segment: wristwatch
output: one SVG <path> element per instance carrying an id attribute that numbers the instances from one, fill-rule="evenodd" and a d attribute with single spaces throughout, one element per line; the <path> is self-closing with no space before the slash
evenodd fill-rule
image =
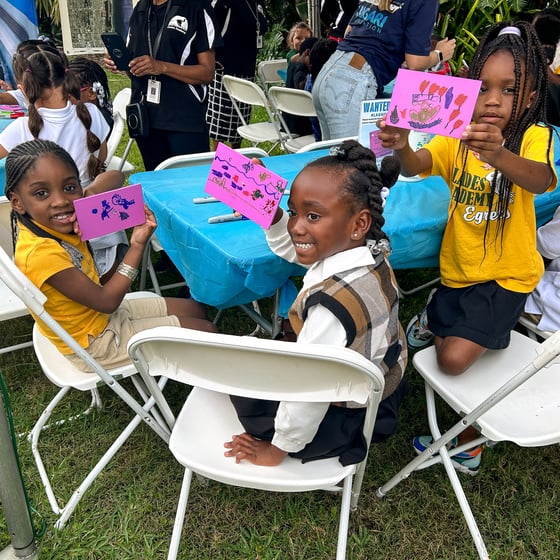
<path id="1" fill-rule="evenodd" d="M 438 58 L 438 63 L 440 63 L 440 65 L 443 61 L 443 55 L 441 51 L 436 49 L 433 51 L 437 54 Z"/>

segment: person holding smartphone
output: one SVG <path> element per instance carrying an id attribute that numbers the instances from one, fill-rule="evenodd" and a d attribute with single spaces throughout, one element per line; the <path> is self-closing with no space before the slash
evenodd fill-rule
<path id="1" fill-rule="evenodd" d="M 136 5 L 131 16 L 127 46 L 132 58 L 128 70 L 131 80 L 131 103 L 145 103 L 149 125 L 149 135 L 136 137 L 146 170 L 153 170 L 158 164 L 171 156 L 209 151 L 209 133 L 205 117 L 207 108 L 208 86 L 214 77 L 215 67 L 215 49 L 223 44 L 211 4 L 206 0 L 140 0 Z M 118 71 L 115 62 L 107 53 L 104 64 L 112 71 Z"/>

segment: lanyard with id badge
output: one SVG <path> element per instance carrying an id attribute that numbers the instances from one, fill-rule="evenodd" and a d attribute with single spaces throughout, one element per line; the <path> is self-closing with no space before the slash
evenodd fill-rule
<path id="1" fill-rule="evenodd" d="M 171 6 L 171 0 L 167 0 L 167 4 L 162 23 L 162 24 L 152 45 L 151 25 L 152 11 L 152 4 L 150 1 L 148 12 L 148 19 L 147 34 L 148 48 L 150 57 L 155 58 L 159 49 L 163 32 L 167 21 L 167 17 Z M 148 81 L 146 96 L 146 101 L 151 103 L 158 104 L 160 103 L 161 89 L 161 83 L 155 76 L 151 76 Z"/>

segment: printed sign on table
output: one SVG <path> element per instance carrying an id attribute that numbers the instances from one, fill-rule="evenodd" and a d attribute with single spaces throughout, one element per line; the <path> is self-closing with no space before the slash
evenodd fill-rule
<path id="1" fill-rule="evenodd" d="M 146 219 L 141 184 L 134 184 L 128 186 L 95 195 L 88 196 L 74 201 L 74 205 L 76 216 L 81 232 L 81 239 L 84 241 L 107 234 L 145 223 Z"/>
<path id="2" fill-rule="evenodd" d="M 220 143 L 216 151 L 205 188 L 205 192 L 217 198 L 247 218 L 253 220 L 265 229 L 269 228 L 287 185 L 287 180 L 277 175 L 266 168 L 253 162 L 247 157 L 224 144 Z"/>
<path id="3" fill-rule="evenodd" d="M 459 138 L 466 127 L 470 124 L 482 81 L 424 72 L 399 69 L 388 111 L 387 124 L 418 131 Z"/>
<path id="4" fill-rule="evenodd" d="M 390 99 L 375 99 L 373 100 L 366 100 L 362 102 L 359 135 L 359 141 L 363 146 L 371 149 L 378 159 L 392 152 L 391 148 L 384 148 L 381 143 L 378 137 L 379 130 L 377 126 L 376 122 L 387 114 L 390 103 Z"/>

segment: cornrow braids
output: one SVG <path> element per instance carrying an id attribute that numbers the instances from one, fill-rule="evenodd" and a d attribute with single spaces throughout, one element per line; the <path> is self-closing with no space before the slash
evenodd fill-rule
<path id="1" fill-rule="evenodd" d="M 307 167 L 317 167 L 328 171 L 334 174 L 340 182 L 341 197 L 347 196 L 350 201 L 352 212 L 365 208 L 370 209 L 372 216 L 372 224 L 366 236 L 368 240 L 378 242 L 387 238 L 382 229 L 384 225 L 382 188 L 389 189 L 397 181 L 400 169 L 400 164 L 398 158 L 391 156 L 387 156 L 382 160 L 380 169 L 378 169 L 375 156 L 372 151 L 353 140 L 348 140 L 331 150 L 331 155 L 312 161 Z"/>
<path id="2" fill-rule="evenodd" d="M 33 137 L 38 138 L 44 123 L 42 117 L 34 104 L 46 93 L 44 91 L 61 87 L 63 98 L 68 100 L 70 92 L 73 96 L 77 90 L 79 100 L 79 83 L 76 75 L 68 70 L 65 57 L 61 56 L 58 50 L 46 44 L 42 45 L 38 44 L 16 53 L 13 59 L 14 76 L 21 85 L 29 102 L 28 109 L 28 126 Z M 87 175 L 93 180 L 103 169 L 103 164 L 95 154 L 102 142 L 91 130 L 91 116 L 86 106 L 79 101 L 76 105 L 76 113 L 86 130 L 86 143 L 90 156 L 87 166 Z"/>
<path id="3" fill-rule="evenodd" d="M 51 155 L 58 158 L 70 168 L 79 178 L 79 171 L 73 159 L 67 151 L 57 144 L 48 140 L 36 139 L 21 143 L 14 147 L 6 157 L 5 168 L 6 179 L 5 180 L 4 194 L 9 200 L 13 192 L 40 158 L 46 155 Z M 36 235 L 61 241 L 57 238 L 45 231 L 34 223 L 29 215 L 23 215 L 11 210 L 12 240 L 14 248 L 17 238 L 18 222 L 22 223 Z"/>
<path id="4" fill-rule="evenodd" d="M 546 98 L 548 83 L 546 58 L 536 33 L 530 23 L 520 21 L 515 23 L 511 22 L 503 22 L 493 25 L 481 40 L 473 56 L 469 70 L 468 78 L 478 79 L 484 65 L 490 56 L 499 51 L 507 51 L 513 56 L 515 79 L 512 113 L 509 123 L 502 133 L 504 138 L 504 147 L 513 153 L 519 155 L 522 142 L 525 133 L 532 124 L 546 123 Z M 496 239 L 502 243 L 512 188 L 512 181 L 501 173 L 494 173 L 491 184 L 491 191 L 488 203 L 488 211 L 494 210 L 498 216 L 496 232 Z M 529 107 L 520 106 L 521 100 L 532 91 L 534 96 Z M 500 33 L 504 28 L 515 26 L 520 33 Z M 466 148 L 462 147 L 463 170 L 466 165 Z M 552 131 L 549 126 L 548 155 L 552 140 Z M 485 244 L 490 222 L 486 221 L 484 238 Z M 497 197 L 497 202 L 494 209 L 494 202 Z"/>

